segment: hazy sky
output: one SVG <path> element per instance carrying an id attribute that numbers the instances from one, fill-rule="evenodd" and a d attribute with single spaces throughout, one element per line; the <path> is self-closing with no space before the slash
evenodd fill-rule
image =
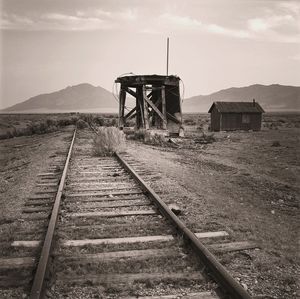
<path id="1" fill-rule="evenodd" d="M 185 86 L 185 97 L 201 94 L 207 94 L 224 88 L 244 86 L 257 83 L 264 84 L 275 83 L 300 86 L 300 1 L 258 0 L 65 0 L 1 0 L 1 54 L 0 59 L 1 75 L 0 79 L 1 87 L 0 109 L 22 101 L 37 94 L 51 92 L 84 82 L 103 87 L 111 91 L 114 79 L 123 73 L 132 72 L 136 74 L 166 74 L 166 37 L 170 37 L 170 73 L 181 77 Z"/>

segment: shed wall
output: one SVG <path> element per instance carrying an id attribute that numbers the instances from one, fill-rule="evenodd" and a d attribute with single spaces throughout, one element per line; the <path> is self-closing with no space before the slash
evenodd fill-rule
<path id="1" fill-rule="evenodd" d="M 228 131 L 235 130 L 252 130 L 257 131 L 261 129 L 261 124 L 262 114 L 260 113 L 222 113 L 220 130 L 224 130 Z M 245 122 L 245 119 L 249 121 Z M 244 119 L 243 117 L 244 114 Z"/>
<path id="2" fill-rule="evenodd" d="M 213 108 L 212 112 L 211 113 L 211 131 L 220 131 L 220 121 L 221 113 L 218 112 L 216 108 Z"/>

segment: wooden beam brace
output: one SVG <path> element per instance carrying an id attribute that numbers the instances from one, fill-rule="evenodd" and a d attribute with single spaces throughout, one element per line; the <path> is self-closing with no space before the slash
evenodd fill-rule
<path id="1" fill-rule="evenodd" d="M 137 93 L 130 89 L 130 88 L 127 87 L 125 88 L 126 92 L 127 92 L 131 95 L 136 98 L 137 97 Z"/>
<path id="2" fill-rule="evenodd" d="M 136 111 L 136 107 L 135 107 L 123 117 L 126 119 L 129 118 L 131 115 L 132 117 L 132 114 Z"/>
<path id="3" fill-rule="evenodd" d="M 136 113 L 132 114 L 132 115 L 128 117 L 128 120 L 133 118 L 136 117 Z"/>
<path id="4" fill-rule="evenodd" d="M 119 98 L 119 128 L 123 128 L 124 124 L 124 112 L 126 96 L 126 90 L 121 87 Z"/>
<path id="5" fill-rule="evenodd" d="M 175 117 L 169 113 L 167 111 L 167 118 L 168 118 L 178 124 L 181 124 L 181 122 Z"/>
<path id="6" fill-rule="evenodd" d="M 147 97 L 146 93 L 144 93 L 144 99 L 152 108 L 160 117 L 163 121 L 165 123 L 167 122 L 164 116 L 163 115 L 152 101 Z"/>
<path id="7" fill-rule="evenodd" d="M 144 97 L 143 103 L 144 119 L 145 124 L 145 128 L 147 131 L 150 127 L 149 123 L 148 106 L 146 99 L 147 98 L 146 89 L 144 85 L 143 88 L 143 99 Z"/>
<path id="8" fill-rule="evenodd" d="M 146 86 L 146 89 L 149 90 L 160 90 L 164 87 L 154 86 Z"/>
<path id="9" fill-rule="evenodd" d="M 141 118 L 142 122 L 142 127 L 145 128 L 145 123 L 143 111 L 143 106 L 141 102 L 142 101 L 139 101 L 140 111 Z"/>
<path id="10" fill-rule="evenodd" d="M 163 123 L 163 129 L 167 129 L 167 116 L 166 103 L 166 99 L 165 86 L 163 86 L 161 90 L 162 105 L 162 109 Z"/>
<path id="11" fill-rule="evenodd" d="M 162 102 L 162 98 L 159 98 L 157 102 L 155 103 L 154 103 L 157 108 L 161 103 Z"/>
<path id="12" fill-rule="evenodd" d="M 152 96 L 153 94 L 153 91 L 151 91 L 148 95 L 149 100 Z"/>
<path id="13" fill-rule="evenodd" d="M 159 108 L 157 107 L 161 104 L 162 100 L 161 97 L 160 97 L 157 102 L 154 103 L 157 108 Z M 151 113 L 150 111 L 150 115 L 151 117 L 154 113 L 154 109 L 152 109 Z"/>
<path id="14" fill-rule="evenodd" d="M 135 129 L 137 130 L 143 128 L 144 128 L 143 113 L 143 112 L 142 108 L 141 103 L 143 99 L 142 86 L 137 86 L 136 89 L 136 95 L 137 93 L 136 102 L 136 122 Z"/>

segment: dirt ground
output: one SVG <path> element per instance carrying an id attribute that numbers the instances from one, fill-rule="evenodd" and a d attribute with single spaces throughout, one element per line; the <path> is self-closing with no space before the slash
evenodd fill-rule
<path id="1" fill-rule="evenodd" d="M 261 132 L 225 132 L 215 133 L 216 142 L 209 144 L 196 143 L 207 120 L 200 128 L 196 125 L 186 126 L 186 138 L 177 140 L 178 147 L 148 145 L 132 140 L 127 142 L 127 152 L 146 165 L 148 169 L 158 174 L 160 179 L 152 181 L 151 185 L 167 203 L 178 203 L 182 210 L 181 218 L 194 232 L 223 229 L 229 232 L 234 241 L 245 240 L 257 242 L 261 249 L 224 256 L 217 256 L 220 260 L 239 281 L 254 295 L 269 295 L 261 298 L 298 298 L 300 294 L 299 276 L 300 272 L 299 261 L 299 223 L 300 131 L 299 127 L 300 117 L 294 115 L 290 123 L 286 118 L 268 119 Z M 72 132 L 71 128 L 59 132 L 0 140 L 0 205 L 0 240 L 5 242 L 12 235 L 26 198 L 33 190 L 37 173 L 47 168 L 49 157 L 57 154 L 64 148 Z M 296 120 L 298 126 L 290 124 Z"/>
<path id="2" fill-rule="evenodd" d="M 72 133 L 72 127 L 63 128 L 63 131 L 41 135 L 24 136 L 2 140 L 0 142 L 0 203 L 1 207 L 0 212 L 0 243 L 9 241 L 9 238 L 13 238 L 13 233 L 19 224 L 18 219 L 19 219 L 27 197 L 33 194 L 38 173 L 45 172 L 51 161 L 50 157 L 54 157 L 60 154 L 66 150 L 69 144 L 69 140 Z M 1 253 L 1 245 L 0 250 Z"/>
<path id="3" fill-rule="evenodd" d="M 270 129 L 266 126 L 261 132 L 223 132 L 215 133 L 216 142 L 206 145 L 194 143 L 201 134 L 197 128 L 186 126 L 186 139 L 175 141 L 180 145 L 176 148 L 147 145 L 141 143 L 129 142 L 127 151 L 138 160 L 143 162 L 154 172 L 160 174 L 161 180 L 151 183 L 154 190 L 159 191 L 162 198 L 169 203 L 176 203 L 184 210 L 180 217 L 190 228 L 199 231 L 217 227 L 225 229 L 230 232 L 233 240 L 249 240 L 257 242 L 261 249 L 247 252 L 246 257 L 251 260 L 248 269 L 243 263 L 243 256 L 231 256 L 239 262 L 230 262 L 229 258 L 219 257 L 222 262 L 237 279 L 248 288 L 253 295 L 267 295 L 271 298 L 299 298 L 299 276 L 300 272 L 299 261 L 299 222 L 300 134 L 299 128 L 292 126 L 286 126 L 282 128 Z"/>

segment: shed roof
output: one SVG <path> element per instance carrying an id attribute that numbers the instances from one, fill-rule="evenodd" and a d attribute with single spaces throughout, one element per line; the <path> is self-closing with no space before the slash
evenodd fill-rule
<path id="1" fill-rule="evenodd" d="M 261 106 L 256 102 L 214 102 L 208 111 L 210 114 L 215 106 L 217 110 L 222 113 L 263 113 L 265 112 Z"/>

